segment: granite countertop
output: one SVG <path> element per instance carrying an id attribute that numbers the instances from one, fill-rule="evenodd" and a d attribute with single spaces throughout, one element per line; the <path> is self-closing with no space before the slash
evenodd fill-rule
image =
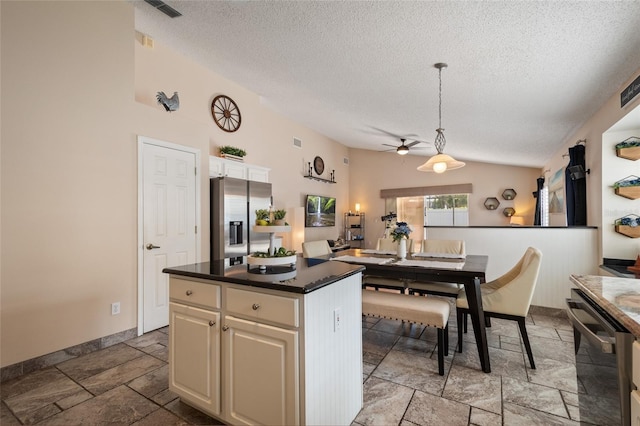
<path id="1" fill-rule="evenodd" d="M 640 338 L 640 280 L 633 278 L 612 277 L 588 275 L 571 275 L 570 280 L 577 285 L 579 289 L 583 290 L 587 296 L 599 305 L 630 331 L 636 338 Z"/>
<path id="2" fill-rule="evenodd" d="M 295 266 L 270 266 L 262 273 L 256 265 L 241 264 L 232 266 L 225 266 L 224 260 L 198 263 L 174 267 L 165 268 L 163 272 L 174 275 L 233 283 L 243 285 L 297 293 L 308 293 L 324 287 L 351 275 L 364 271 L 364 266 L 316 259 L 305 259 L 298 255 Z"/>

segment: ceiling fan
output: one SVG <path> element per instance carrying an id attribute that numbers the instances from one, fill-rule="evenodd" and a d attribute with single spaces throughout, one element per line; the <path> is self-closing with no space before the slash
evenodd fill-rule
<path id="1" fill-rule="evenodd" d="M 377 127 L 370 126 L 377 134 L 381 133 L 388 136 L 398 139 L 402 143 L 399 145 L 394 145 L 383 143 L 382 145 L 393 147 L 392 149 L 383 150 L 383 152 L 391 151 L 395 149 L 396 153 L 400 155 L 405 155 L 409 153 L 410 149 L 415 150 L 420 150 L 424 148 L 412 148 L 416 145 L 422 143 L 427 144 L 430 142 L 423 141 L 414 138 L 419 135 L 411 134 L 399 135 Z"/>
<path id="2" fill-rule="evenodd" d="M 401 144 L 402 145 L 396 146 L 398 145 L 382 144 L 382 145 L 394 147 L 398 155 L 405 155 L 409 153 L 410 148 L 420 143 L 426 143 L 426 142 L 419 140 L 414 140 L 411 142 L 406 144 L 404 143 L 408 140 L 404 138 L 400 138 Z M 390 151 L 393 149 L 388 149 L 384 151 Z M 418 148 L 416 149 L 420 149 L 422 148 Z"/>

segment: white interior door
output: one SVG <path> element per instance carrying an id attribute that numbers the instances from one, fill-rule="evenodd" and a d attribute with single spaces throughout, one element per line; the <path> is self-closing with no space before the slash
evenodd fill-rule
<path id="1" fill-rule="evenodd" d="M 197 160 L 197 153 L 190 151 L 184 151 L 177 147 L 161 146 L 142 139 L 142 239 L 142 296 L 142 333 L 169 325 L 169 304 L 168 275 L 162 272 L 163 268 L 187 264 L 196 262 L 197 250 L 197 202 L 196 198 L 197 176 L 196 168 Z"/>

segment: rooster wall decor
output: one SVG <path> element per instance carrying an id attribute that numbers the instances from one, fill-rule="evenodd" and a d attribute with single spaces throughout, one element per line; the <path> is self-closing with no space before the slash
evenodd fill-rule
<path id="1" fill-rule="evenodd" d="M 159 104 L 163 105 L 166 111 L 170 112 L 175 111 L 179 109 L 179 97 L 177 92 L 173 92 L 175 93 L 169 99 L 164 92 L 157 92 L 156 98 L 157 98 Z"/>

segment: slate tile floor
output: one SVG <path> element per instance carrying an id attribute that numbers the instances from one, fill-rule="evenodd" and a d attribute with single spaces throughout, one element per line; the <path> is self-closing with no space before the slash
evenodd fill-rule
<path id="1" fill-rule="evenodd" d="M 463 354 L 455 352 L 457 330 L 453 310 L 450 325 L 450 351 L 446 361 L 445 376 L 437 375 L 436 340 L 435 329 L 372 318 L 363 318 L 363 357 L 364 407 L 354 421 L 354 425 L 542 425 L 579 425 L 577 405 L 578 384 L 576 380 L 571 327 L 560 311 L 533 309 L 527 319 L 537 370 L 529 369 L 515 322 L 494 319 L 488 332 L 492 372 L 487 374 L 481 372 L 470 323 Z M 0 422 L 2 426 L 26 424 L 57 425 L 95 425 L 110 424 L 133 425 L 208 425 L 221 423 L 183 404 L 168 388 L 167 332 L 165 328 L 0 384 L 1 405 Z"/>

